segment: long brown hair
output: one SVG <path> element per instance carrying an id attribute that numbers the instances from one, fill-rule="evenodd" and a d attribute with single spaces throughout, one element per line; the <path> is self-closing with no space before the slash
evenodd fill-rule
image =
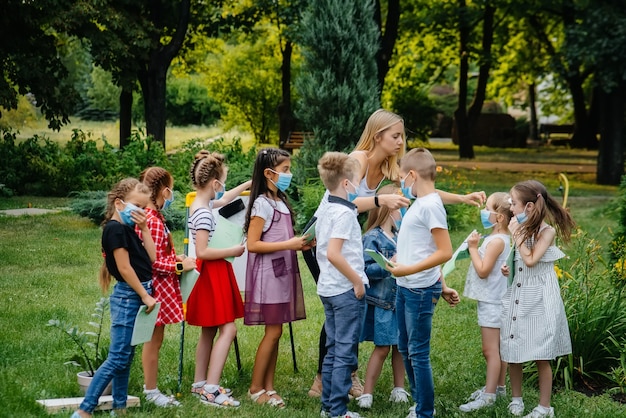
<path id="1" fill-rule="evenodd" d="M 369 211 L 366 226 L 366 232 L 367 232 L 385 223 L 392 211 L 392 210 L 385 206 L 376 207 Z M 387 184 L 379 189 L 378 194 L 396 194 L 400 191 L 399 187 L 393 184 Z"/>
<path id="2" fill-rule="evenodd" d="M 110 221 L 115 211 L 115 200 L 118 199 L 125 200 L 129 193 L 133 191 L 150 195 L 150 189 L 138 180 L 134 178 L 126 178 L 115 184 L 107 196 L 107 202 L 104 220 L 103 219 L 102 226 L 103 226 Z M 106 265 L 106 261 L 104 259 L 99 272 L 99 284 L 104 294 L 107 294 L 111 280 L 111 275 Z M 103 257 L 105 255 L 104 250 L 102 250 Z"/>
<path id="3" fill-rule="evenodd" d="M 521 237 L 525 241 L 537 235 L 544 219 L 548 219 L 550 224 L 556 229 L 557 237 L 565 242 L 569 242 L 571 235 L 571 231 L 575 228 L 576 224 L 568 211 L 561 206 L 548 192 L 544 185 L 538 181 L 534 180 L 528 180 L 516 184 L 511 190 L 516 192 L 519 200 L 525 205 L 529 202 L 534 203 L 534 210 L 529 212 L 527 221 L 521 224 L 516 234 L 517 237 Z"/>

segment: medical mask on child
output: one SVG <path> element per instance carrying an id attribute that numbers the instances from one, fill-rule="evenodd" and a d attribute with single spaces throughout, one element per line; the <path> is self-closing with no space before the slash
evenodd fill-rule
<path id="1" fill-rule="evenodd" d="M 216 191 L 215 195 L 215 199 L 219 200 L 220 199 L 222 198 L 225 192 L 225 184 L 218 180 L 216 181 L 222 186 L 222 190 L 220 191 Z"/>
<path id="2" fill-rule="evenodd" d="M 495 223 L 490 222 L 489 217 L 490 219 L 491 213 L 495 213 L 483 208 L 480 212 L 481 221 L 484 228 L 487 229 L 491 228 L 495 226 Z"/>
<path id="3" fill-rule="evenodd" d="M 170 190 L 171 196 L 169 199 L 165 199 L 164 202 L 162 210 L 167 210 L 174 201 L 175 197 L 174 196 L 174 190 L 168 188 L 166 189 Z"/>
<path id="4" fill-rule="evenodd" d="M 401 180 L 401 189 L 404 196 L 405 197 L 409 199 L 415 199 L 416 197 L 412 194 L 412 190 L 411 190 L 414 184 L 414 183 L 409 187 L 405 187 L 405 181 L 409 174 L 408 172 L 407 175 L 402 179 Z"/>
<path id="5" fill-rule="evenodd" d="M 354 188 L 354 192 L 350 192 L 346 189 L 345 189 L 347 193 L 347 200 L 351 202 L 355 200 L 359 195 L 359 187 L 356 186 L 349 181 L 347 182 Z"/>
<path id="6" fill-rule="evenodd" d="M 293 175 L 290 173 L 280 173 L 270 169 L 270 171 L 274 172 L 274 173 L 278 174 L 278 181 L 274 182 L 270 179 L 275 186 L 284 193 L 289 186 L 291 182 Z"/>
<path id="7" fill-rule="evenodd" d="M 527 221 L 528 217 L 527 213 L 526 215 L 526 211 L 528 204 L 529 203 L 527 203 L 524 208 L 524 211 L 521 213 L 516 215 L 516 217 L 518 224 L 521 224 Z"/>
<path id="8" fill-rule="evenodd" d="M 121 219 L 122 223 L 130 227 L 134 227 L 135 223 L 132 219 L 132 212 L 137 211 L 141 211 L 141 209 L 132 203 L 127 203 L 120 199 L 120 200 L 126 207 L 121 211 L 116 209 Z"/>

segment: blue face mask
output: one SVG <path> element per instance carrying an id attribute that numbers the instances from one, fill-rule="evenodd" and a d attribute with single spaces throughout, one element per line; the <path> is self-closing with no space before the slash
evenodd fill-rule
<path id="1" fill-rule="evenodd" d="M 165 199 L 164 202 L 162 210 L 167 210 L 173 202 L 175 200 L 174 191 L 174 190 L 168 188 L 169 191 L 170 189 L 171 195 L 170 199 Z"/>
<path id="2" fill-rule="evenodd" d="M 220 199 L 222 198 L 225 192 L 225 184 L 218 180 L 217 180 L 220 185 L 222 186 L 222 190 L 215 193 L 215 199 L 219 200 Z"/>
<path id="3" fill-rule="evenodd" d="M 135 223 L 132 219 L 132 212 L 137 211 L 142 211 L 141 209 L 132 203 L 127 203 L 120 199 L 123 204 L 125 204 L 125 208 L 121 211 L 116 209 L 121 219 L 122 223 L 130 227 L 134 227 Z"/>
<path id="4" fill-rule="evenodd" d="M 528 217 L 528 216 L 526 213 L 526 211 L 527 205 L 526 205 L 523 212 L 519 214 L 516 215 L 516 217 L 518 224 L 521 224 L 527 221 Z"/>
<path id="5" fill-rule="evenodd" d="M 354 192 L 353 193 L 349 192 L 346 188 L 347 196 L 347 200 L 351 202 L 353 202 L 359 195 L 359 187 L 355 186 L 349 181 L 348 181 L 350 185 L 354 188 Z"/>
<path id="6" fill-rule="evenodd" d="M 482 209 L 480 212 L 481 221 L 484 228 L 487 229 L 494 227 L 495 223 L 490 222 L 489 218 L 493 212 L 490 211 L 486 209 Z"/>
<path id="7" fill-rule="evenodd" d="M 405 197 L 412 200 L 416 198 L 412 193 L 412 188 L 414 184 L 409 187 L 405 187 L 405 181 L 409 174 L 407 172 L 407 175 L 402 179 L 401 180 L 401 189 L 404 196 Z"/>
<path id="8" fill-rule="evenodd" d="M 400 211 L 402 219 L 405 215 L 407 211 L 407 208 L 406 207 L 402 207 L 399 209 Z"/>
<path id="9" fill-rule="evenodd" d="M 392 228 L 392 230 L 395 229 L 395 232 L 398 232 L 400 228 L 402 220 L 403 219 L 397 219 L 399 220 L 394 219 L 391 215 L 389 215 L 392 220 L 393 220 L 394 224 Z"/>
<path id="10" fill-rule="evenodd" d="M 274 183 L 272 180 L 272 182 L 280 191 L 285 192 L 289 186 L 291 182 L 293 175 L 290 173 L 280 173 L 270 169 L 274 173 L 278 174 L 278 181 Z"/>

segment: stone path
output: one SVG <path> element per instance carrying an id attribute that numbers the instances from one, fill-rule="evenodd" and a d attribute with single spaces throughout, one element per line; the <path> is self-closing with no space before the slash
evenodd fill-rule
<path id="1" fill-rule="evenodd" d="M 0 210 L 0 215 L 12 216 L 33 215 L 38 215 L 50 213 L 57 213 L 61 211 L 59 210 L 32 208 L 19 208 L 21 209 Z"/>

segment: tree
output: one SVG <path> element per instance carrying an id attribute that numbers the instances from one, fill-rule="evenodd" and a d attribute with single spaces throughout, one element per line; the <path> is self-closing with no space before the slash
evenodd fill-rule
<path id="1" fill-rule="evenodd" d="M 33 94 L 37 105 L 49 123 L 50 128 L 58 130 L 64 124 L 69 123 L 69 116 L 78 100 L 78 95 L 70 83 L 63 82 L 69 73 L 62 62 L 62 58 L 57 52 L 57 33 L 54 29 L 57 13 L 62 15 L 70 6 L 69 1 L 28 1 L 4 0 L 0 17 L 0 84 L 0 106 L 9 109 L 17 109 L 18 95 Z M 55 14 L 49 11 L 55 9 Z"/>
<path id="2" fill-rule="evenodd" d="M 354 146 L 369 115 L 379 107 L 379 91 L 377 82 L 375 57 L 378 50 L 378 33 L 373 17 L 373 1 L 349 0 L 320 0 L 311 3 L 309 8 L 303 16 L 300 43 L 304 60 L 300 77 L 296 81 L 296 87 L 301 99 L 296 113 L 302 123 L 303 129 L 314 131 L 314 140 L 305 143 L 303 152 L 308 149 L 318 156 L 325 150 L 346 150 Z"/>

